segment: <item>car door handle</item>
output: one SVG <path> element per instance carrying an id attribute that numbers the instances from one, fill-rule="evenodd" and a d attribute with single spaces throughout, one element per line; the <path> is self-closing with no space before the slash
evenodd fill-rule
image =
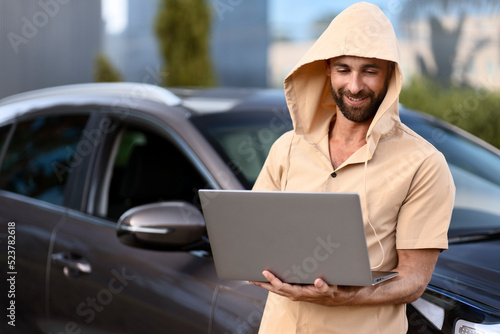
<path id="1" fill-rule="evenodd" d="M 63 252 L 57 253 L 51 256 L 53 262 L 64 266 L 65 274 L 68 274 L 68 272 L 78 273 L 82 273 L 91 274 L 92 270 L 90 263 L 81 256 L 77 254 L 69 252 Z"/>

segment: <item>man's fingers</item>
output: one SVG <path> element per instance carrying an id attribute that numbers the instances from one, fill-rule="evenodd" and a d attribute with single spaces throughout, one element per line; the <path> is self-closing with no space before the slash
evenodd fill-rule
<path id="1" fill-rule="evenodd" d="M 271 272 L 264 270 L 261 274 L 270 282 L 250 282 L 250 283 L 261 287 L 269 291 L 288 298 L 293 301 L 301 300 L 305 301 L 309 301 L 327 297 L 331 295 L 330 287 L 323 279 L 319 278 L 316 279 L 313 285 L 304 286 L 300 285 L 291 285 L 283 282 Z"/>
<path id="2" fill-rule="evenodd" d="M 278 290 L 280 290 L 283 286 L 283 282 L 275 276 L 270 272 L 266 270 L 265 269 L 262 273 L 265 278 Z"/>
<path id="3" fill-rule="evenodd" d="M 316 288 L 319 292 L 324 294 L 329 292 L 329 287 L 327 283 L 323 280 L 319 278 L 317 278 L 314 283 L 314 284 Z"/>

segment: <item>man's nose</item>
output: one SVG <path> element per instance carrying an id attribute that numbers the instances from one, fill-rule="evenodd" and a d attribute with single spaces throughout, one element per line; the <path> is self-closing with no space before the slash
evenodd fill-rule
<path id="1" fill-rule="evenodd" d="M 350 78 L 348 85 L 349 90 L 352 94 L 356 94 L 360 92 L 363 88 L 363 85 L 361 77 L 358 73 L 353 72 Z"/>

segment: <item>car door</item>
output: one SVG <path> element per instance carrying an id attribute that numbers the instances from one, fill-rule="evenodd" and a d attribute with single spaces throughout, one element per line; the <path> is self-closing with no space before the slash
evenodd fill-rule
<path id="1" fill-rule="evenodd" d="M 117 237 L 117 220 L 126 211 L 141 205 L 159 202 L 182 201 L 196 205 L 197 189 L 205 187 L 207 183 L 187 156 L 166 125 L 146 120 L 129 112 L 126 120 L 104 116 L 97 126 L 89 132 L 89 141 L 94 150 L 89 158 L 95 163 L 89 171 L 84 198 L 88 199 L 81 210 L 69 210 L 67 220 L 55 233 L 51 259 L 49 308 L 51 332 L 108 332 L 131 333 L 206 333 L 210 331 L 212 309 L 217 285 L 217 279 L 212 260 L 203 249 L 184 250 L 176 249 L 164 251 L 135 248 L 121 243 Z"/>
<path id="2" fill-rule="evenodd" d="M 89 114 L 71 115 L 63 113 L 55 115 L 51 114 L 29 116 L 15 124 L 2 127 L 0 133 L 4 133 L 2 143 L 3 149 L 0 176 L 0 218 L 2 253 L 9 256 L 2 255 L 0 262 L 2 267 L 1 282 L 7 282 L 7 290 L 2 291 L 5 295 L 0 299 L 1 308 L 7 311 L 7 318 L 0 322 L 0 332 L 9 332 L 38 333 L 44 326 L 46 319 L 46 297 L 47 289 L 46 272 L 53 231 L 65 223 L 67 207 L 71 205 L 67 190 L 71 183 L 72 176 L 77 174 L 77 166 L 73 168 L 74 174 L 70 173 L 70 165 L 78 159 L 75 155 L 82 132 L 89 119 Z M 9 135 L 5 136 L 5 130 L 9 128 Z M 62 166 L 68 167 L 63 172 Z"/>

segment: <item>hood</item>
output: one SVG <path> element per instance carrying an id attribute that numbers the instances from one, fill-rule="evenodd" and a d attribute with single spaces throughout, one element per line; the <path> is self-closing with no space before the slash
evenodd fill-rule
<path id="1" fill-rule="evenodd" d="M 375 5 L 362 2 L 351 6 L 338 15 L 316 42 L 285 79 L 284 83 L 287 102 L 294 125 L 295 132 L 313 144 L 315 144 L 328 133 L 328 126 L 335 115 L 335 104 L 331 95 L 329 78 L 326 74 L 326 60 L 335 57 L 345 55 L 382 59 L 396 63 L 395 70 L 391 79 L 387 93 L 367 133 L 367 140 L 370 158 L 373 153 L 378 142 L 382 136 L 392 130 L 395 121 L 399 121 L 398 108 L 398 99 L 402 84 L 402 76 L 399 64 L 399 52 L 396 36 L 392 25 L 380 8 Z"/>
<path id="2" fill-rule="evenodd" d="M 500 239 L 450 245 L 448 250 L 440 254 L 438 261 L 434 270 L 430 285 L 470 299 L 475 301 L 496 308 L 500 313 L 500 264 L 498 255 L 500 252 Z"/>

